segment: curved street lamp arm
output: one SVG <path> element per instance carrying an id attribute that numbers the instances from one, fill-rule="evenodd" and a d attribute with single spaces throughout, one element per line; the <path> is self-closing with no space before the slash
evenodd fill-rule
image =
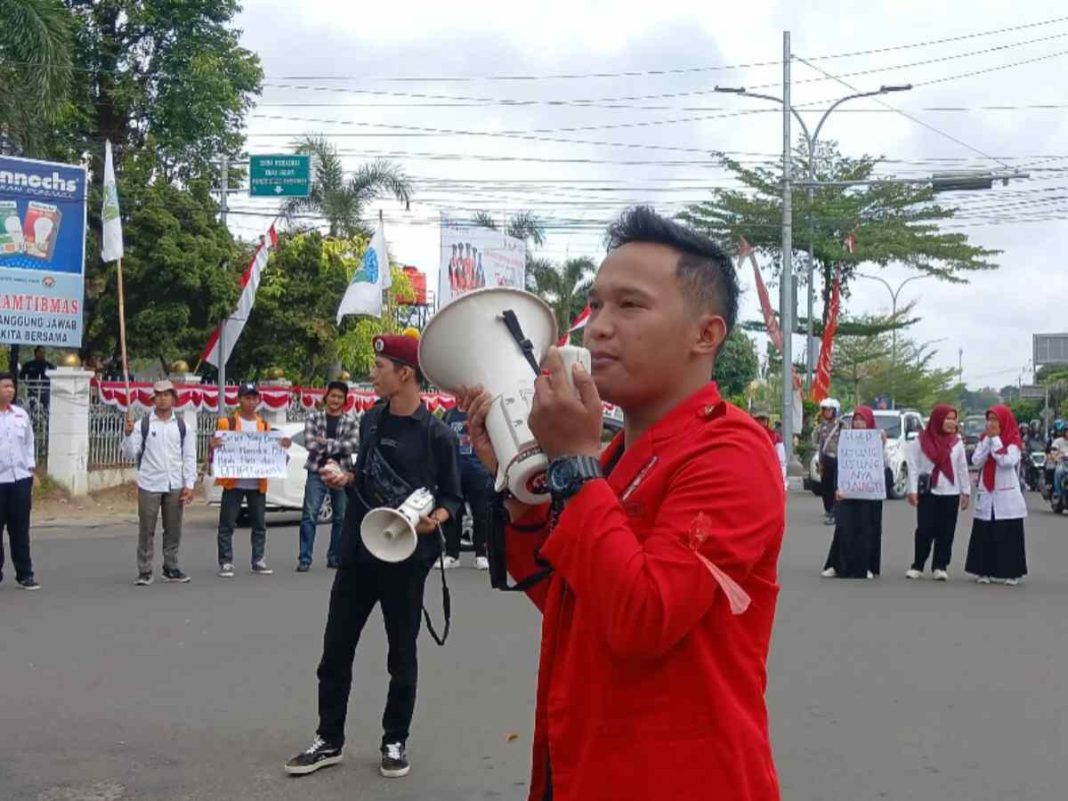
<path id="1" fill-rule="evenodd" d="M 815 143 L 818 139 L 821 130 L 824 124 L 832 112 L 847 101 L 884 94 L 882 89 L 852 94 L 844 97 L 836 101 L 824 112 L 817 125 L 812 140 L 814 149 Z"/>

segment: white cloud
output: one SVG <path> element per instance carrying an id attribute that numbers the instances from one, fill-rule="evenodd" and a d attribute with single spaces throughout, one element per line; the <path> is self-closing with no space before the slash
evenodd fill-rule
<path id="1" fill-rule="evenodd" d="M 269 79 L 258 114 L 295 119 L 250 119 L 250 152 L 285 149 L 287 138 L 263 134 L 323 131 L 343 148 L 350 168 L 382 153 L 402 164 L 418 182 L 417 202 L 406 215 L 393 203 L 383 204 L 394 255 L 431 271 L 437 256 L 436 214 L 442 208 L 485 208 L 500 216 L 526 207 L 571 226 L 555 228 L 546 247 L 547 256 L 602 255 L 601 228 L 625 204 L 648 200 L 669 213 L 707 194 L 702 187 L 723 181 L 722 173 L 693 163 L 689 167 L 581 162 L 489 161 L 487 157 L 620 161 L 701 159 L 708 150 L 733 150 L 774 155 L 781 147 L 780 116 L 766 113 L 652 127 L 540 134 L 548 138 L 695 149 L 689 152 L 435 133 L 367 127 L 366 123 L 491 132 L 629 123 L 761 110 L 760 101 L 708 93 L 714 84 L 743 85 L 778 95 L 782 69 L 777 63 L 740 69 L 610 78 L 503 82 L 381 81 L 380 77 L 621 72 L 774 62 L 781 58 L 781 30 L 792 29 L 794 52 L 804 57 L 868 50 L 1025 24 L 1061 15 L 1059 4 L 1042 0 L 1025 4 L 939 0 L 789 5 L 760 0 L 738 5 L 678 0 L 656 3 L 544 2 L 517 9 L 495 2 L 410 2 L 402 7 L 308 0 L 298 8 L 280 0 L 248 2 L 240 20 L 246 45 L 260 53 Z M 910 284 L 902 296 L 917 298 L 920 321 L 908 335 L 937 344 L 940 364 L 955 367 L 962 346 L 966 380 L 999 386 L 1014 380 L 1030 356 L 1030 332 L 1062 330 L 1057 300 L 1068 288 L 1058 255 L 1068 224 L 985 224 L 998 211 L 1018 216 L 1063 208 L 1064 176 L 1035 171 L 1031 181 L 979 195 L 953 197 L 976 218 L 966 232 L 978 244 L 1003 250 L 1000 269 L 957 287 L 930 280 Z M 1062 111 L 917 111 L 936 106 L 968 107 L 1064 102 L 1061 77 L 1067 57 L 925 86 L 921 83 L 1068 50 L 1068 37 L 950 60 L 956 55 L 1068 32 L 1064 23 L 926 47 L 816 62 L 836 74 L 881 70 L 844 79 L 866 90 L 887 83 L 913 82 L 916 89 L 887 99 L 993 156 L 1062 155 L 1068 122 Z M 879 107 L 862 100 L 834 114 L 823 132 L 852 154 L 867 152 L 909 162 L 938 158 L 974 158 L 977 154 L 895 114 L 856 112 Z M 546 105 L 442 107 L 427 99 L 282 88 L 280 76 L 348 76 L 347 81 L 287 81 L 337 89 L 540 100 L 694 93 L 683 97 L 630 101 L 631 105 L 665 105 L 665 110 L 582 108 Z M 794 64 L 796 103 L 836 98 L 849 90 L 798 62 Z M 847 311 L 859 314 L 888 306 L 885 287 L 857 281 Z M 894 170 L 920 175 L 931 164 L 892 164 Z M 757 317 L 755 293 L 748 293 L 742 310 L 747 319 Z M 351 104 L 326 108 L 267 105 L 311 102 Z M 892 268 L 883 274 L 894 283 L 908 274 Z M 386 109 L 366 104 L 385 102 L 407 104 Z M 311 122 L 298 119 L 347 121 L 363 125 Z M 1037 165 L 1046 168 L 1067 166 L 1060 160 Z M 416 154 L 457 154 L 454 160 Z"/>

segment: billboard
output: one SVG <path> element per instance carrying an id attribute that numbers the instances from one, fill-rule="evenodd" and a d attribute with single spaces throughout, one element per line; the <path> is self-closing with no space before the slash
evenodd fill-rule
<path id="1" fill-rule="evenodd" d="M 1036 368 L 1043 365 L 1068 365 L 1068 334 L 1033 334 L 1033 362 Z"/>
<path id="2" fill-rule="evenodd" d="M 0 156 L 0 343 L 79 348 L 82 342 L 87 186 L 87 172 L 84 167 L 10 157 Z"/>
<path id="3" fill-rule="evenodd" d="M 525 288 L 525 242 L 495 230 L 448 218 L 443 215 L 441 219 L 441 251 L 438 284 L 438 307 L 443 307 L 453 300 L 475 289 L 503 286 Z"/>

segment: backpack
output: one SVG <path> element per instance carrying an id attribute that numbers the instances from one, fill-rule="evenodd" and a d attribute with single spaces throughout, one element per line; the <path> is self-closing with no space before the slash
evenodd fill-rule
<path id="1" fill-rule="evenodd" d="M 140 470 L 146 447 L 149 434 L 151 414 L 145 414 L 141 419 L 141 431 L 142 441 L 137 460 L 137 469 Z M 175 419 L 178 426 L 180 437 L 180 449 L 184 449 L 184 442 L 186 435 L 186 425 L 183 417 L 175 414 Z"/>

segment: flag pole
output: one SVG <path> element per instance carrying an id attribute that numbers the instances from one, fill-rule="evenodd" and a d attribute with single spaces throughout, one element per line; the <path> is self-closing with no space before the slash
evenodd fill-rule
<path id="1" fill-rule="evenodd" d="M 120 342 L 121 358 L 127 401 L 127 421 L 132 421 L 132 411 L 133 401 L 129 376 L 126 336 L 122 258 L 117 259 L 117 279 L 119 314 Z"/>

